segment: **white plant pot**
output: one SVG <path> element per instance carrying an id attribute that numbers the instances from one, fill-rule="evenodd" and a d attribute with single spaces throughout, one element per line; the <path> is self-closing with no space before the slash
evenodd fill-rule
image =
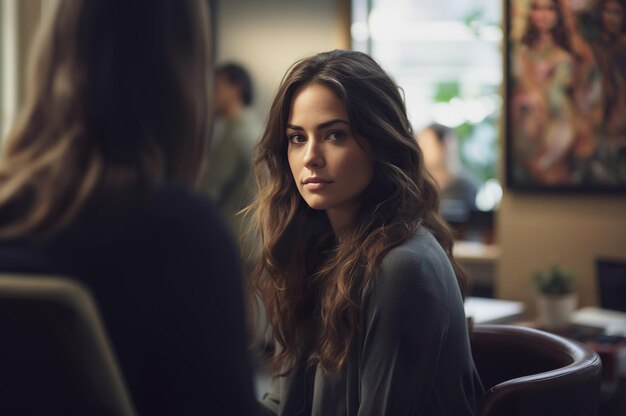
<path id="1" fill-rule="evenodd" d="M 544 328 L 550 330 L 556 330 L 563 329 L 569 326 L 573 312 L 576 310 L 578 299 L 576 293 L 572 293 L 563 295 L 547 295 L 540 292 L 537 296 L 537 305 L 540 324 Z"/>

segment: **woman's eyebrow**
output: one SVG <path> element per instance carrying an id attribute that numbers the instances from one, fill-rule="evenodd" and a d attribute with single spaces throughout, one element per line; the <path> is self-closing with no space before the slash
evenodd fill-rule
<path id="1" fill-rule="evenodd" d="M 327 121 L 320 124 L 315 128 L 318 130 L 323 129 L 331 126 L 338 123 L 349 125 L 348 121 L 347 121 L 343 119 L 334 119 Z M 305 130 L 301 127 L 296 125 L 288 124 L 287 123 L 286 128 L 292 130 L 299 130 L 297 131 Z"/>

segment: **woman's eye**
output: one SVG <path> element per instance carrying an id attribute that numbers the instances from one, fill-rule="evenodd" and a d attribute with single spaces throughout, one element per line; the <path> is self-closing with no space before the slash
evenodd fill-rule
<path id="1" fill-rule="evenodd" d="M 306 140 L 304 136 L 299 134 L 292 134 L 288 136 L 288 140 L 289 142 L 294 144 L 301 143 L 305 142 Z"/>
<path id="2" fill-rule="evenodd" d="M 342 131 L 331 131 L 327 136 L 329 140 L 336 141 L 342 140 L 346 138 L 346 133 Z"/>

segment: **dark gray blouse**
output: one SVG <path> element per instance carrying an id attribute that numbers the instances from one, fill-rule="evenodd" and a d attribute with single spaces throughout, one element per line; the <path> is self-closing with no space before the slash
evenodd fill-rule
<path id="1" fill-rule="evenodd" d="M 452 267 L 443 249 L 429 231 L 421 227 L 406 242 L 390 251 L 384 258 L 377 276 L 363 292 L 360 331 L 349 354 L 347 364 L 339 374 L 328 374 L 317 368 L 298 367 L 286 377 L 273 378 L 271 391 L 262 399 L 262 407 L 267 415 L 363 416 L 440 415 L 462 416 L 475 414 L 483 389 L 472 359 L 462 299 Z"/>

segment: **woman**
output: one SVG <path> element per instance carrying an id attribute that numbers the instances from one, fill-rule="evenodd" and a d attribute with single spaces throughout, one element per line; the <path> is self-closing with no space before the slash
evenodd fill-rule
<path id="1" fill-rule="evenodd" d="M 23 112 L 5 141 L 0 169 L 0 272 L 66 275 L 75 278 L 92 290 L 101 312 L 137 412 L 142 415 L 207 414 L 252 414 L 255 404 L 246 349 L 238 252 L 213 205 L 190 190 L 197 176 L 209 126 L 209 90 L 213 83 L 206 2 L 191 0 L 120 1 L 116 0 L 59 0 L 39 33 L 37 49 L 32 57 L 28 99 Z M 46 406 L 42 414 L 56 414 L 54 404 L 38 402 L 35 392 L 26 392 L 30 399 L 19 403 L 19 414 L 38 414 L 36 406 Z M 99 414 L 96 409 L 83 409 L 76 403 L 72 414 Z"/>
<path id="2" fill-rule="evenodd" d="M 514 106 L 513 120 L 516 127 L 514 140 L 516 159 L 520 164 L 514 168 L 514 174 L 523 182 L 566 185 L 572 182 L 570 154 L 575 143 L 576 132 L 574 127 L 575 122 L 572 104 L 573 58 L 567 29 L 559 0 L 533 0 L 531 4 L 525 32 L 518 50 L 515 55 L 514 70 L 516 84 L 513 93 Z"/>
<path id="3" fill-rule="evenodd" d="M 293 415 L 396 415 L 473 414 L 482 388 L 472 361 L 462 299 L 467 284 L 451 254 L 451 233 L 437 213 L 438 198 L 436 188 L 424 169 L 421 153 L 413 136 L 399 89 L 374 60 L 360 52 L 334 51 L 319 54 L 297 62 L 285 77 L 274 100 L 265 131 L 256 149 L 255 160 L 259 193 L 251 208 L 262 246 L 252 281 L 266 308 L 276 344 L 272 390 L 262 401 L 266 414 Z"/>
<path id="4" fill-rule="evenodd" d="M 623 158 L 619 160 L 619 153 L 626 151 L 626 0 L 599 0 L 598 7 L 600 22 L 600 33 L 598 39 L 594 44 L 593 50 L 602 74 L 602 150 L 598 155 L 605 166 L 615 166 L 614 171 L 607 172 L 608 180 L 616 180 L 621 183 L 626 182 L 626 162 Z"/>

